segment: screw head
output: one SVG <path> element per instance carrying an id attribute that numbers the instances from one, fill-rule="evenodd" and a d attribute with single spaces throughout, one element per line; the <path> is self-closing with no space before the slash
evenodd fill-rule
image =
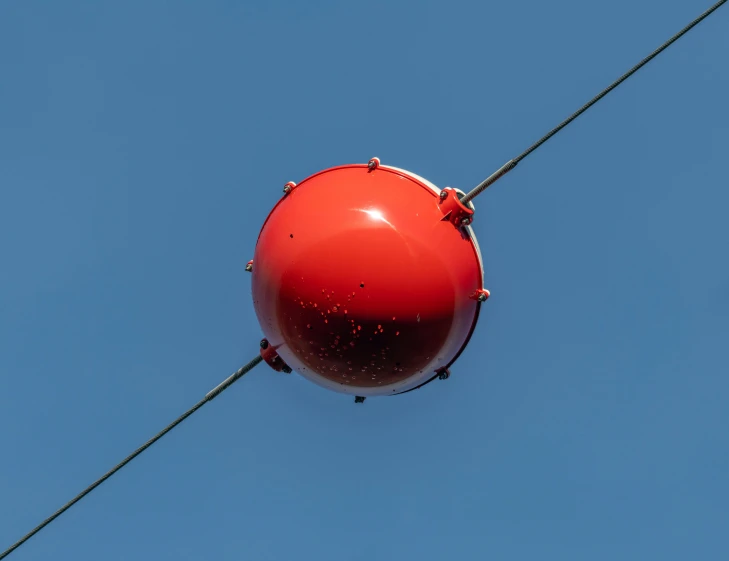
<path id="1" fill-rule="evenodd" d="M 472 219 L 471 217 L 467 217 L 462 220 L 462 224 L 463 226 L 467 226 L 471 224 L 472 223 Z"/>
<path id="2" fill-rule="evenodd" d="M 440 381 L 441 380 L 445 380 L 449 378 L 450 376 L 450 372 L 446 369 L 445 369 L 440 372 L 438 377 Z"/>
<path id="3" fill-rule="evenodd" d="M 448 194 L 446 190 L 441 190 L 440 194 L 439 195 L 440 201 L 444 201 L 447 198 Z"/>
<path id="4" fill-rule="evenodd" d="M 282 372 L 286 374 L 290 374 L 292 371 L 291 367 L 287 366 L 289 365 L 284 365 L 282 368 Z"/>
<path id="5" fill-rule="evenodd" d="M 260 342 L 260 348 L 263 349 L 267 349 L 269 345 L 269 343 L 266 339 L 262 339 Z"/>

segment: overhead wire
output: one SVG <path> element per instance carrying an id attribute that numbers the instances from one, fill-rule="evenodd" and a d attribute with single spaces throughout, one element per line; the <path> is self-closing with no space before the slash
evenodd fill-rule
<path id="1" fill-rule="evenodd" d="M 132 453 L 20 539 L 0 554 L 0 561 L 5 558 L 65 512 L 84 498 L 96 488 L 115 474 L 159 440 L 206 404 L 214 399 L 256 366 L 263 360 L 261 356 L 257 356 L 226 379 L 205 395 L 205 397 L 148 441 Z M 698 24 L 728 1 L 720 0 L 623 75 L 518 156 L 510 160 L 463 197 L 460 202 L 466 204 L 515 167 L 524 159 L 604 97 Z"/>
<path id="2" fill-rule="evenodd" d="M 462 203 L 466 204 L 514 168 L 523 160 L 563 129 L 634 74 L 689 31 L 727 2 L 727 0 L 720 0 L 646 57 L 607 87 L 558 125 L 516 157 L 510 160 L 460 199 Z"/>
<path id="3" fill-rule="evenodd" d="M 101 484 L 123 468 L 164 436 L 205 405 L 214 399 L 257 365 L 263 360 L 261 356 L 258 356 L 232 374 L 212 390 L 206 394 L 204 398 L 124 459 L 50 516 L 6 550 L 0 553 L 0 560 L 5 558 L 65 512 L 85 497 Z"/>

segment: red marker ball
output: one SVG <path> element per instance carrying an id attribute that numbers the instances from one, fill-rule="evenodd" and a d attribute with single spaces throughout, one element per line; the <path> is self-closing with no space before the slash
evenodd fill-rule
<path id="1" fill-rule="evenodd" d="M 480 253 L 470 225 L 473 206 L 462 206 L 454 190 L 441 190 L 413 173 L 382 165 L 374 158 L 369 165 L 348 165 L 322 171 L 297 184 L 287 183 L 285 194 L 266 219 L 257 241 L 252 270 L 252 291 L 255 310 L 266 339 L 284 363 L 308 379 L 328 389 L 360 396 L 392 395 L 413 389 L 432 379 L 453 363 L 466 345 L 475 326 L 483 288 L 483 271 Z"/>

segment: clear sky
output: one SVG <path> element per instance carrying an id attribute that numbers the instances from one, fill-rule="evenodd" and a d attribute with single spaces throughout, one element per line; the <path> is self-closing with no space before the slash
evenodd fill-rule
<path id="1" fill-rule="evenodd" d="M 219 560 L 647 560 L 726 559 L 729 537 L 729 169 L 729 7 L 723 8 L 478 198 L 475 227 L 484 256 L 490 298 L 470 346 L 446 380 L 397 398 L 369 399 L 363 404 L 260 366 L 11 556 L 14 561 Z M 259 331 L 244 270 L 267 212 L 281 195 L 282 184 L 330 166 L 381 157 L 383 163 L 407 168 L 438 184 L 469 189 L 544 133 L 713 3 L 672 0 L 469 2 L 117 1 L 5 2 L 0 9 L 0 551 L 197 401 L 211 388 L 258 352 Z"/>

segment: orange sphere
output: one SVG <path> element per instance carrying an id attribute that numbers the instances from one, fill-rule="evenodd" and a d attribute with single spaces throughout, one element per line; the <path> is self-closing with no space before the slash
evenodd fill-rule
<path id="1" fill-rule="evenodd" d="M 328 389 L 360 396 L 391 395 L 414 389 L 440 375 L 447 377 L 447 369 L 464 349 L 475 326 L 481 302 L 489 295 L 483 288 L 483 272 L 480 253 L 470 225 L 473 207 L 461 204 L 454 189 L 441 190 L 410 172 L 380 165 L 376 158 L 367 165 L 348 165 L 322 171 L 297 184 L 287 183 L 285 194 L 266 219 L 259 236 L 252 265 L 252 291 L 255 311 L 270 348 L 265 352 L 277 354 L 284 363 L 308 379 Z"/>

